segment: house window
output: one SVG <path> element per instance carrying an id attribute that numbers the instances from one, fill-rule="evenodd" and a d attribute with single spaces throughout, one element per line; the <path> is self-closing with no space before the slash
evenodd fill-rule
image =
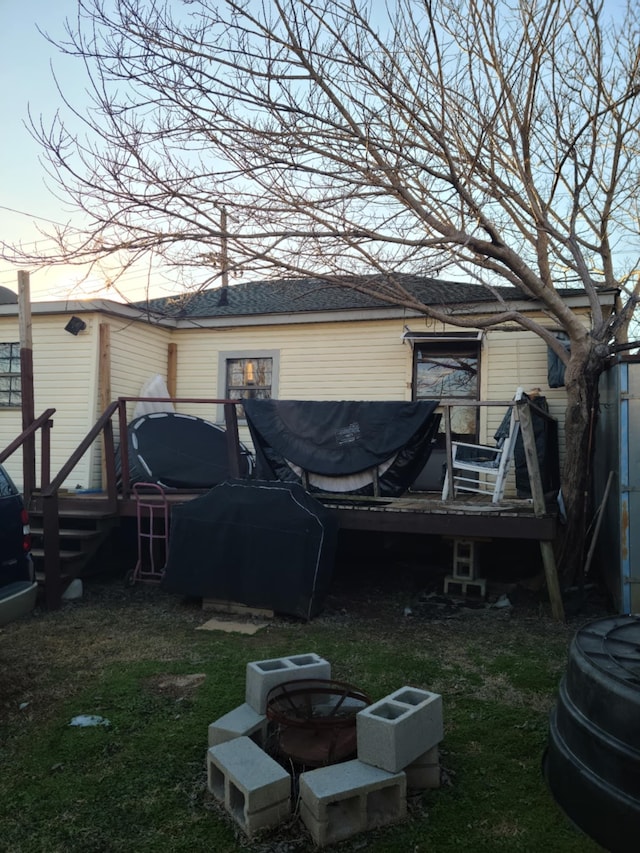
<path id="1" fill-rule="evenodd" d="M 428 343 L 414 344 L 414 399 L 419 400 L 427 399 L 460 398 L 461 404 L 464 400 L 477 401 L 479 393 L 479 344 L 477 340 L 439 341 L 435 338 Z M 471 436 L 475 440 L 477 433 L 477 406 L 456 405 L 451 408 L 452 436 L 458 440 L 468 440 Z"/>
<path id="2" fill-rule="evenodd" d="M 20 407 L 22 402 L 21 389 L 20 346 L 17 342 L 0 343 L 0 407 Z"/>
<path id="3" fill-rule="evenodd" d="M 272 358 L 231 358 L 226 360 L 226 399 L 267 399 L 271 398 L 272 382 Z"/>
<path id="4" fill-rule="evenodd" d="M 278 397 L 280 351 L 276 349 L 245 350 L 219 351 L 218 358 L 217 393 L 219 398 L 240 400 L 249 398 L 268 399 Z M 224 419 L 223 407 L 219 405 L 217 413 L 218 422 L 222 423 Z M 242 405 L 237 405 L 237 417 L 244 419 L 244 411 Z"/>

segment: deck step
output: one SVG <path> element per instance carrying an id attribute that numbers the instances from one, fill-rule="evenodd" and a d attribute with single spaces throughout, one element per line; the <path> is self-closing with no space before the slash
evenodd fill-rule
<path id="1" fill-rule="evenodd" d="M 59 555 L 61 562 L 71 562 L 79 559 L 83 559 L 87 556 L 84 551 L 76 551 L 64 550 L 60 549 Z M 31 554 L 33 559 L 44 559 L 44 549 L 38 548 L 31 548 Z"/>
<path id="2" fill-rule="evenodd" d="M 61 571 L 60 578 L 61 585 L 63 589 L 70 583 L 75 580 L 76 574 L 68 574 Z M 42 571 L 35 571 L 35 580 L 41 588 L 45 582 L 45 573 Z"/>
<path id="3" fill-rule="evenodd" d="M 74 529 L 61 527 L 59 530 L 59 534 L 60 538 L 73 539 L 80 539 L 87 540 L 95 538 L 100 535 L 100 531 L 93 529 Z M 31 524 L 30 529 L 32 536 L 41 536 L 45 533 L 42 527 L 35 527 Z"/>

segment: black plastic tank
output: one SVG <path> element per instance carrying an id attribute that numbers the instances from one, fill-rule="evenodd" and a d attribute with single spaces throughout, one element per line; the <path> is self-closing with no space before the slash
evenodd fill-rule
<path id="1" fill-rule="evenodd" d="M 553 796 L 571 820 L 610 853 L 637 853 L 640 849 L 640 616 L 610 616 L 587 624 L 577 631 L 570 646 L 568 666 L 561 682 L 557 704 L 550 717 L 549 742 L 544 761 L 546 779 Z"/>

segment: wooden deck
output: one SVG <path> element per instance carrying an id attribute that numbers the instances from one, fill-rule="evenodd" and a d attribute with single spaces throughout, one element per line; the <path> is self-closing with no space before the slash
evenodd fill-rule
<path id="1" fill-rule="evenodd" d="M 119 470 L 117 474 L 113 421 L 117 417 L 120 436 L 127 433 L 127 404 L 142 398 L 120 398 L 109 405 L 55 477 L 51 478 L 49 433 L 52 425 L 51 416 L 55 410 L 50 409 L 34 420 L 0 455 L 0 462 L 24 444 L 34 444 L 36 431 L 41 430 L 41 487 L 36 484 L 35 450 L 26 454 L 24 491 L 32 518 L 41 522 L 39 535 L 42 540 L 43 573 L 47 605 L 53 609 L 60 606 L 62 592 L 71 579 L 82 571 L 80 559 L 76 559 L 75 575 L 70 571 L 63 574 L 61 541 L 72 539 L 85 541 L 85 525 L 116 524 L 119 518 L 137 517 L 138 505 L 130 493 L 129 456 L 118 450 Z M 508 403 L 478 402 L 479 406 L 513 405 L 517 407 L 533 500 L 507 500 L 492 505 L 488 497 L 470 494 L 456 499 L 450 484 L 448 500 L 442 501 L 440 494 L 411 492 L 400 498 L 386 498 L 312 494 L 336 515 L 340 528 L 349 530 L 475 538 L 519 539 L 537 541 L 540 548 L 554 617 L 563 619 L 563 610 L 553 546 L 558 528 L 556 504 L 548 504 L 544 496 L 531 419 L 531 402 L 526 400 Z M 102 439 L 104 492 L 66 492 L 63 485 L 81 458 L 101 435 Z M 230 478 L 240 477 L 240 450 L 235 400 L 171 399 L 173 403 L 214 403 L 224 405 Z M 171 506 L 194 499 L 200 493 L 174 490 L 156 498 L 160 507 L 165 499 Z M 451 437 L 449 407 L 459 402 L 443 400 L 446 418 L 447 470 L 452 471 Z M 118 482 L 125 485 L 124 493 L 118 490 Z M 153 398 L 145 398 L 147 402 L 158 402 Z"/>
<path id="2" fill-rule="evenodd" d="M 499 504 L 492 504 L 485 498 L 471 495 L 463 499 L 443 501 L 434 493 L 410 493 L 400 498 L 380 498 L 313 494 L 315 498 L 336 514 L 341 529 L 381 532 L 506 539 L 519 538 L 537 541 L 554 541 L 557 530 L 557 508 L 551 503 L 548 514 L 535 516 L 532 500 L 506 499 Z M 95 507 L 107 499 L 103 494 L 70 495 L 63 499 L 66 506 L 82 509 Z M 192 500 L 205 492 L 175 490 L 166 492 L 166 500 L 171 506 Z M 136 517 L 136 501 L 131 497 L 119 497 L 119 515 L 126 517 Z M 144 499 L 154 503 L 156 499 L 150 496 Z"/>
<path id="3" fill-rule="evenodd" d="M 345 502 L 334 498 L 322 498 L 322 504 L 336 512 L 341 528 L 357 530 L 378 530 L 384 532 L 430 534 L 462 537 L 515 538 L 552 541 L 555 537 L 557 526 L 557 514 L 553 512 L 541 517 L 535 516 L 531 501 L 521 500 L 507 501 L 494 505 L 485 500 L 472 498 L 444 502 L 431 494 L 417 494 L 389 499 L 354 501 Z"/>

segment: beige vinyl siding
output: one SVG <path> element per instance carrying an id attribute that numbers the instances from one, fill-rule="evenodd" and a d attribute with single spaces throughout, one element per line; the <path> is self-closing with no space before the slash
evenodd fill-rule
<path id="1" fill-rule="evenodd" d="M 167 356 L 170 331 L 141 322 L 128 322 L 119 318 L 103 318 L 99 322 L 109 327 L 110 395 L 111 402 L 122 396 L 139 396 L 144 383 L 156 375 L 161 375 L 166 383 L 167 375 Z M 96 444 L 91 475 L 91 481 L 94 486 L 102 485 L 102 442 L 100 439 Z M 114 439 L 117 448 L 119 442 L 119 418 L 113 417 Z M 126 420 L 130 421 L 133 417 L 135 403 L 128 403 Z M 95 421 L 101 415 L 100 406 L 100 395 L 96 395 Z M 99 367 L 96 368 L 96 387 L 98 383 Z M 99 329 L 96 346 L 99 353 Z"/>
<path id="2" fill-rule="evenodd" d="M 564 417 L 566 405 L 566 393 L 564 388 L 550 388 L 547 379 L 547 347 L 544 341 L 536 335 L 522 331 L 512 332 L 503 332 L 493 331 L 487 337 L 487 383 L 490 394 L 487 399 L 510 399 L 518 386 L 522 387 L 527 393 L 539 387 L 541 393 L 547 400 L 551 414 L 558 420 L 559 430 L 559 441 L 561 464 L 564 457 Z M 493 434 L 489 423 L 489 435 Z"/>
<path id="3" fill-rule="evenodd" d="M 274 390 L 274 396 L 283 399 L 357 399 L 396 400 L 411 399 L 411 348 L 401 343 L 402 325 L 400 321 L 367 321 L 356 323 L 295 324 L 244 329 L 180 331 L 173 336 L 178 345 L 178 384 L 180 396 L 223 396 L 226 388 L 218 386 L 219 353 L 279 350 L 279 387 Z"/>
<path id="4" fill-rule="evenodd" d="M 535 393 L 535 389 L 539 389 L 542 396 L 546 397 L 551 415 L 558 420 L 558 436 L 561 466 L 564 458 L 564 413 L 567 399 L 564 388 L 550 389 L 547 380 L 547 346 L 541 338 L 525 331 L 500 332 L 496 330 L 488 333 L 485 341 L 483 366 L 487 391 L 484 399 L 510 401 L 518 387 L 522 387 L 526 393 Z M 482 433 L 486 442 L 492 445 L 493 436 L 501 421 L 505 410 L 498 408 L 487 408 L 482 421 Z M 514 475 L 512 471 L 507 483 L 506 496 L 515 495 Z"/>
<path id="5" fill-rule="evenodd" d="M 411 348 L 401 342 L 403 322 L 396 321 L 377 321 L 297 324 L 217 330 L 186 330 L 175 333 L 172 340 L 178 344 L 178 396 L 222 398 L 225 393 L 224 381 L 218 378 L 224 375 L 224 353 L 252 353 L 266 350 L 275 351 L 278 362 L 277 387 L 273 388 L 273 397 L 280 399 L 333 400 L 411 400 Z M 219 406 L 215 412 L 204 406 L 184 405 L 181 410 L 220 422 L 223 417 Z M 248 429 L 240 422 L 240 437 L 243 442 L 250 444 Z"/>
<path id="6" fill-rule="evenodd" d="M 412 396 L 413 350 L 401 341 L 406 322 L 401 319 L 290 323 L 239 327 L 211 328 L 168 329 L 95 312 L 81 315 L 88 328 L 76 337 L 64 331 L 67 315 L 35 315 L 33 325 L 36 414 L 49 406 L 57 408 L 52 436 L 53 473 L 57 471 L 99 417 L 99 324 L 108 324 L 110 331 L 110 379 L 112 400 L 120 396 L 137 396 L 146 381 L 159 373 L 166 381 L 168 344 L 177 346 L 177 396 L 187 398 L 220 398 L 224 396 L 224 359 L 229 353 L 249 355 L 266 351 L 273 353 L 277 368 L 273 396 L 280 399 L 349 400 L 410 400 Z M 482 340 L 480 394 L 483 400 L 510 400 L 519 385 L 527 391 L 539 387 L 562 425 L 565 401 L 564 389 L 547 388 L 547 347 L 536 335 L 520 330 L 504 332 L 489 329 Z M 79 465 L 66 486 L 96 487 L 99 483 L 101 452 L 98 446 Z M 3 447 L 21 430 L 21 415 L 17 410 L 0 411 L 0 435 Z M 489 443 L 504 413 L 502 409 L 482 410 L 481 440 Z M 182 404 L 179 409 L 220 423 L 221 407 Z M 18 318 L 0 316 L 0 340 L 18 340 Z M 461 330 L 414 318 L 406 323 L 413 330 L 436 332 Z M 21 463 L 17 453 L 9 466 L 13 475 L 20 473 Z M 246 427 L 241 427 L 241 439 L 248 440 Z M 129 420 L 134 411 L 130 404 Z"/>
<path id="7" fill-rule="evenodd" d="M 120 396 L 138 396 L 144 383 L 159 373 L 166 382 L 167 378 L 167 362 L 168 346 L 171 341 L 171 334 L 169 330 L 138 322 L 132 323 L 110 319 L 111 381 L 111 395 L 114 400 Z"/>
<path id="8" fill-rule="evenodd" d="M 76 448 L 94 421 L 94 415 L 97 320 L 96 315 L 82 315 L 88 328 L 76 336 L 64 331 L 64 327 L 69 318 L 66 314 L 33 317 L 32 327 L 35 411 L 36 417 L 49 407 L 57 409 L 53 417 L 54 426 L 51 435 L 51 462 L 52 476 L 60 469 Z M 93 450 L 89 450 L 64 484 L 68 488 L 78 485 L 84 488 L 90 487 Z M 21 431 L 21 416 L 19 412 L 0 410 L 0 431 L 3 447 Z M 0 339 L 18 340 L 18 322 L 12 318 L 0 318 Z M 7 468 L 18 483 L 22 483 L 22 456 L 18 451 L 8 461 Z M 41 456 L 38 449 L 37 460 Z M 38 482 L 40 472 L 37 468 Z"/>

